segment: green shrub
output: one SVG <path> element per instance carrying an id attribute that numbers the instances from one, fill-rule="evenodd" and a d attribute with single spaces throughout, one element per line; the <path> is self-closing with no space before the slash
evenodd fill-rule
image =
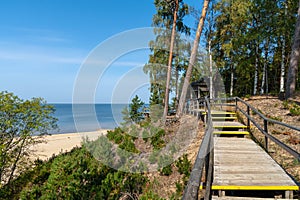
<path id="1" fill-rule="evenodd" d="M 300 114 L 300 106 L 295 103 L 293 103 L 291 108 L 289 110 L 291 115 L 294 116 L 299 116 Z"/>
<path id="2" fill-rule="evenodd" d="M 160 173 L 163 175 L 168 176 L 172 174 L 172 166 L 170 165 L 168 165 L 166 166 L 161 169 L 160 168 Z"/>
<path id="3" fill-rule="evenodd" d="M 120 148 L 129 152 L 136 153 L 140 152 L 136 149 L 135 145 L 132 140 L 132 137 L 128 136 L 130 135 L 125 135 L 124 138 L 123 142 L 119 145 L 119 149 Z"/>
<path id="4" fill-rule="evenodd" d="M 165 134 L 165 131 L 162 129 L 160 129 L 155 135 L 151 137 L 151 144 L 155 150 L 157 150 L 163 148 L 165 146 L 165 142 L 164 141 L 162 138 Z"/>
<path id="5" fill-rule="evenodd" d="M 285 100 L 285 101 L 282 102 L 282 105 L 284 109 L 289 109 L 289 102 Z"/>
<path id="6" fill-rule="evenodd" d="M 171 165 L 173 161 L 173 157 L 169 155 L 161 155 L 160 157 L 159 155 L 158 164 L 158 168 L 162 175 L 164 175 L 169 176 L 172 172 L 172 167 Z"/>
<path id="7" fill-rule="evenodd" d="M 178 172 L 181 174 L 183 174 L 187 177 L 189 177 L 191 170 L 191 162 L 188 160 L 187 155 L 188 154 L 185 154 L 175 162 L 175 166 L 178 168 Z"/>
<path id="8" fill-rule="evenodd" d="M 149 162 L 152 164 L 156 163 L 158 160 L 158 158 L 159 152 L 155 150 L 156 151 L 153 151 L 149 157 Z"/>

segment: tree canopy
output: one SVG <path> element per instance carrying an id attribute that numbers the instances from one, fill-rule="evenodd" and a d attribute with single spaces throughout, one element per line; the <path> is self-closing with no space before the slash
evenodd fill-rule
<path id="1" fill-rule="evenodd" d="M 43 141 L 41 136 L 47 134 L 49 130 L 57 128 L 57 119 L 53 117 L 54 107 L 46 103 L 46 101 L 40 98 L 34 98 L 30 100 L 23 100 L 12 93 L 4 92 L 0 92 L 0 179 L 1 183 L 9 183 L 15 176 L 17 171 L 20 173 L 27 168 L 30 164 L 28 157 L 31 154 L 30 147 Z"/>

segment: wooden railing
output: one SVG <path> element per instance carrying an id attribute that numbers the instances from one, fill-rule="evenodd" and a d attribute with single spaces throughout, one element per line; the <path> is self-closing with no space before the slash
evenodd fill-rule
<path id="1" fill-rule="evenodd" d="M 235 97 L 236 107 L 237 111 L 241 112 L 247 119 L 247 126 L 250 127 L 250 120 L 254 126 L 255 125 L 258 130 L 265 136 L 264 143 L 265 150 L 268 151 L 268 142 L 269 138 L 271 140 L 277 145 L 286 151 L 293 156 L 300 162 L 300 156 L 299 152 L 298 152 L 287 145 L 272 135 L 268 133 L 268 125 L 269 123 L 276 124 L 288 128 L 292 130 L 299 131 L 300 133 L 300 128 L 275 120 L 268 118 L 261 113 L 256 109 L 248 103 L 238 97 Z M 250 113 L 256 113 L 263 121 L 264 127 L 260 127 L 262 126 L 250 116 Z M 239 102 L 245 105 L 247 109 L 246 110 L 246 111 L 241 108 L 238 104 L 238 102 Z"/>
<path id="2" fill-rule="evenodd" d="M 206 190 L 205 193 L 205 199 L 209 199 L 211 194 L 210 195 L 210 190 L 212 181 L 213 165 L 213 133 L 212 135 L 213 129 L 211 115 L 211 111 L 209 99 L 205 98 L 205 101 L 200 103 L 204 103 L 207 115 L 206 116 L 206 125 L 204 139 L 203 139 L 201 144 L 192 170 L 190 176 L 190 178 L 186 186 L 183 197 L 184 200 L 197 199 L 199 194 L 199 189 L 203 172 L 205 167 Z"/>

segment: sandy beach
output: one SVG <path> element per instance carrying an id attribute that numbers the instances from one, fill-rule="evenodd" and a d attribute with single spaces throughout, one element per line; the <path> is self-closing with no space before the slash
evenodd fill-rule
<path id="1" fill-rule="evenodd" d="M 72 133 L 58 134 L 54 134 L 46 136 L 45 137 L 46 143 L 42 143 L 34 146 L 32 148 L 35 154 L 32 159 L 36 159 L 38 158 L 42 160 L 45 160 L 49 158 L 54 154 L 57 155 L 61 152 L 66 152 L 77 146 L 81 146 L 82 139 L 88 136 L 89 140 L 96 140 L 99 136 L 107 134 L 107 130 L 97 130 L 99 131 L 88 132 Z"/>

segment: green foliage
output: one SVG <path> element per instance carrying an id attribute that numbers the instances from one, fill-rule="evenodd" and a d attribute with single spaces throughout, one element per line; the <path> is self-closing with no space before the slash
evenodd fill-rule
<path id="1" fill-rule="evenodd" d="M 140 200 L 166 200 L 162 198 L 157 194 L 152 191 L 147 191 L 147 192 L 139 197 Z"/>
<path id="2" fill-rule="evenodd" d="M 155 151 L 155 150 L 150 154 L 149 158 L 149 162 L 152 164 L 156 163 L 158 160 L 159 151 Z"/>
<path id="3" fill-rule="evenodd" d="M 165 135 L 165 131 L 162 129 L 159 130 L 153 135 L 150 140 L 152 141 L 150 142 L 154 149 L 154 150 L 158 150 L 164 147 L 165 145 L 165 143 L 163 139 L 161 138 Z"/>
<path id="4" fill-rule="evenodd" d="M 16 169 L 20 173 L 27 168 L 30 164 L 28 157 L 30 153 L 29 149 L 32 145 L 43 142 L 41 136 L 47 134 L 49 130 L 57 128 L 57 119 L 53 117 L 54 110 L 53 106 L 47 104 L 46 101 L 40 98 L 34 98 L 30 100 L 25 100 L 21 99 L 12 93 L 4 92 L 0 92 L 0 153 L 0 182 L 5 183 L 10 182 L 14 177 Z M 33 137 L 33 135 L 37 135 L 37 137 Z"/>
<path id="5" fill-rule="evenodd" d="M 110 141 L 114 141 L 117 144 L 119 144 L 123 142 L 124 138 L 123 134 L 124 134 L 122 130 L 120 129 L 122 128 L 114 128 L 116 129 L 107 131 L 107 137 Z"/>
<path id="6" fill-rule="evenodd" d="M 119 127 L 118 127 L 113 130 L 109 131 L 108 130 L 107 137 L 109 140 L 114 142 L 114 143 L 119 145 L 119 149 L 120 148 L 126 151 L 134 153 L 138 153 L 138 151 L 135 147 L 135 146 L 134 142 L 133 142 L 135 138 L 131 136 L 126 133 Z"/>
<path id="7" fill-rule="evenodd" d="M 132 137 L 128 135 L 125 135 L 124 140 L 119 146 L 119 148 L 120 148 L 128 152 L 137 153 L 139 152 L 136 148 L 134 143 L 133 142 Z"/>
<path id="8" fill-rule="evenodd" d="M 131 105 L 130 103 L 129 108 L 129 114 L 132 121 L 136 123 L 140 122 L 143 116 L 142 109 L 144 105 L 144 102 L 141 101 L 137 95 L 132 99 Z"/>
<path id="9" fill-rule="evenodd" d="M 174 183 L 176 184 L 176 192 L 172 194 L 172 197 L 171 195 L 170 200 L 174 200 L 181 199 L 183 195 L 183 191 L 185 186 L 181 183 L 179 182 Z"/>
<path id="10" fill-rule="evenodd" d="M 300 114 L 300 106 L 295 103 L 293 103 L 289 110 L 291 115 L 294 116 L 299 116 Z"/>
<path id="11" fill-rule="evenodd" d="M 286 100 L 282 102 L 282 105 L 284 109 L 289 109 L 290 105 L 289 107 L 289 101 L 286 101 Z"/>
<path id="12" fill-rule="evenodd" d="M 257 65 L 257 91 L 266 91 L 277 94 L 279 93 L 281 71 L 280 70 L 281 62 L 283 62 L 286 70 L 288 66 L 288 54 L 290 50 L 295 27 L 298 5 L 298 1 L 260 1 L 256 0 L 250 1 L 236 0 L 234 1 L 220 0 L 213 5 L 212 18 L 211 23 L 213 28 L 207 36 L 207 38 L 212 40 L 213 59 L 218 67 L 223 79 L 226 92 L 229 94 L 231 74 L 233 71 L 234 79 L 234 89 L 233 93 L 240 96 L 244 96 L 248 94 L 253 94 L 254 88 L 255 70 Z M 267 79 L 263 82 L 264 65 L 266 67 Z M 282 59 L 282 53 L 286 53 L 283 61 Z"/>
<path id="13" fill-rule="evenodd" d="M 169 58 L 171 32 L 173 24 L 173 18 L 176 0 L 169 1 L 161 0 L 155 0 L 154 3 L 157 12 L 154 14 L 152 26 L 155 28 L 154 33 L 157 37 L 149 44 L 151 53 L 149 56 L 149 61 L 144 67 L 144 72 L 149 75 L 151 85 L 150 90 L 151 95 L 150 98 L 150 106 L 157 105 L 162 106 L 165 97 L 167 66 Z M 190 13 L 189 8 L 187 4 L 185 4 L 183 0 L 179 0 L 176 24 L 176 29 L 175 42 L 173 50 L 174 60 L 173 58 L 172 66 L 174 69 L 176 75 L 171 77 L 172 79 L 170 87 L 171 87 L 171 90 L 178 92 L 179 82 L 184 75 L 184 73 L 179 73 L 186 69 L 189 53 L 191 48 L 189 43 L 180 37 L 180 34 L 186 35 L 190 35 L 190 28 L 184 24 L 184 18 Z"/>
<path id="14" fill-rule="evenodd" d="M 10 184 L 0 189 L 0 199 L 119 199 L 121 195 L 126 193 L 135 196 L 133 195 L 139 196 L 143 191 L 147 178 L 141 174 L 136 173 L 134 174 L 117 171 L 99 163 L 85 148 L 75 148 L 70 152 L 54 157 L 48 161 L 40 164 L 36 167 L 22 175 Z"/>
<path id="15" fill-rule="evenodd" d="M 173 171 L 172 170 L 172 165 L 168 165 L 160 169 L 161 174 L 167 176 L 171 175 Z"/>
<path id="16" fill-rule="evenodd" d="M 160 155 L 158 161 L 158 168 L 162 175 L 170 176 L 168 175 L 172 174 L 172 167 L 173 157 L 169 155 Z"/>
<path id="17" fill-rule="evenodd" d="M 175 166 L 178 168 L 178 172 L 185 175 L 185 177 L 189 177 L 191 170 L 192 166 L 190 161 L 188 160 L 187 155 L 188 154 L 185 154 L 175 162 Z"/>

